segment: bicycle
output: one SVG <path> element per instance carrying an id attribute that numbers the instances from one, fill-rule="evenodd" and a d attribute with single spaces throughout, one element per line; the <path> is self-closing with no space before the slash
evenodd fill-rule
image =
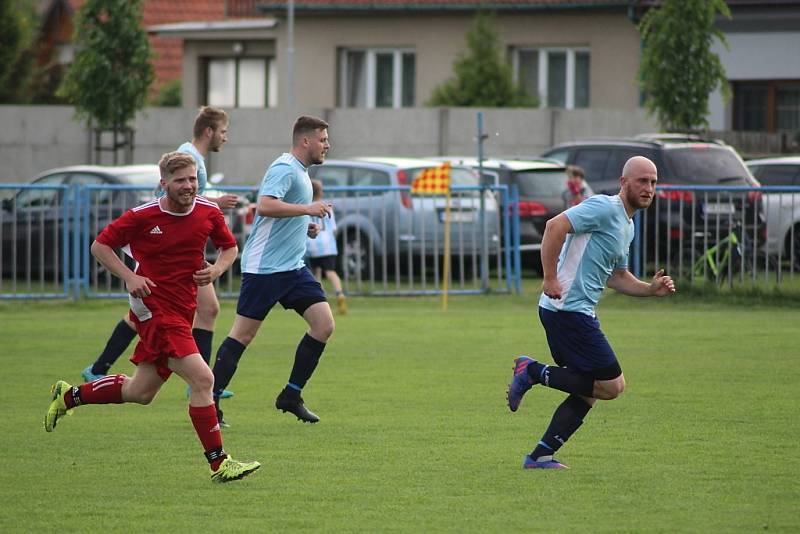
<path id="1" fill-rule="evenodd" d="M 755 262 L 751 244 L 745 245 L 741 238 L 741 224 L 736 224 L 728 234 L 714 244 L 703 250 L 703 240 L 696 240 L 684 247 L 682 251 L 670 258 L 670 265 L 673 275 L 680 276 L 683 264 L 687 266 L 688 274 L 693 278 L 707 278 L 714 281 L 718 281 L 742 273 L 749 275 L 753 275 L 764 269 L 775 270 L 775 262 L 760 249 L 755 251 Z"/>

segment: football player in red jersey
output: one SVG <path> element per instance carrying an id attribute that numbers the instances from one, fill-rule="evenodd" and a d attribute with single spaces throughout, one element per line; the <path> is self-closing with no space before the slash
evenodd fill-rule
<path id="1" fill-rule="evenodd" d="M 226 225 L 222 212 L 217 205 L 197 195 L 196 165 L 192 156 L 177 152 L 164 154 L 160 161 L 161 183 L 167 195 L 130 210 L 103 230 L 90 248 L 96 259 L 111 272 L 125 281 L 130 303 L 129 317 L 134 323 L 140 338 L 131 361 L 138 366 L 133 377 L 112 375 L 75 387 L 59 380 L 52 388 L 53 398 L 45 417 L 45 428 L 49 433 L 67 411 L 84 404 L 150 403 L 173 371 L 190 385 L 189 414 L 211 468 L 213 482 L 225 482 L 241 478 L 260 468 L 259 462 L 236 462 L 225 453 L 212 395 L 213 374 L 201 357 L 192 334 L 192 323 L 196 307 L 198 287 L 210 284 L 230 267 L 238 253 L 236 242 Z M 209 237 L 220 251 L 217 261 L 213 264 L 206 262 L 204 255 L 205 244 Z M 137 263 L 135 270 L 129 269 L 115 253 L 117 248 L 124 248 Z"/>

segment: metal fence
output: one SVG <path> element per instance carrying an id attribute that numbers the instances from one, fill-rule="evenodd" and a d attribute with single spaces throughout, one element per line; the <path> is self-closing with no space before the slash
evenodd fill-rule
<path id="1" fill-rule="evenodd" d="M 759 187 L 659 186 L 652 207 L 635 215 L 636 231 L 630 265 L 636 275 L 647 278 L 660 267 L 684 283 L 736 287 L 797 288 L 795 276 L 800 270 L 800 187 Z M 105 271 L 90 255 L 89 245 L 100 230 L 127 209 L 148 199 L 152 189 L 126 185 L 45 185 L 9 184 L 0 186 L 0 299 L 118 298 L 126 295 L 122 282 Z M 448 205 L 444 197 L 410 196 L 408 186 L 326 188 L 326 197 L 333 202 L 339 247 L 339 272 L 348 295 L 431 295 L 443 292 L 445 245 L 444 223 Z M 450 271 L 447 290 L 454 294 L 521 291 L 520 220 L 517 191 L 506 187 L 455 187 L 450 198 Z M 241 249 L 250 230 L 255 211 L 255 203 L 224 211 Z M 238 295 L 240 272 L 238 263 L 216 282 L 219 296 L 232 299 Z M 255 201 L 256 190 L 249 187 L 219 188 Z"/>
<path id="2" fill-rule="evenodd" d="M 713 284 L 730 287 L 739 286 L 780 287 L 790 285 L 800 264 L 800 187 L 659 186 L 652 207 L 636 215 L 637 234 L 633 250 L 633 271 L 640 276 L 649 276 L 659 268 L 663 268 L 674 277 L 695 284 Z"/>
<path id="3" fill-rule="evenodd" d="M 126 296 L 124 285 L 91 257 L 89 248 L 96 235 L 110 222 L 130 208 L 148 200 L 153 189 L 134 185 L 44 185 L 8 184 L 0 187 L 3 204 L 0 214 L 0 299 L 115 298 Z M 338 225 L 339 267 L 346 292 L 350 294 L 395 295 L 437 294 L 443 292 L 445 197 L 411 197 L 408 186 L 398 187 L 328 187 L 325 194 L 333 203 Z M 471 187 L 455 186 L 450 199 L 450 248 L 451 266 L 447 289 L 451 294 L 520 291 L 519 224 L 512 196 L 506 187 Z M 255 204 L 246 202 L 242 206 L 224 211 L 226 219 L 242 250 L 255 214 Z M 222 298 L 238 296 L 240 273 L 238 262 L 216 282 L 218 293 Z M 218 192 L 234 192 L 254 202 L 257 190 L 249 187 L 223 187 Z M 120 258 L 133 267 L 132 261 L 120 252 Z M 206 254 L 213 258 L 215 251 L 210 246 Z"/>

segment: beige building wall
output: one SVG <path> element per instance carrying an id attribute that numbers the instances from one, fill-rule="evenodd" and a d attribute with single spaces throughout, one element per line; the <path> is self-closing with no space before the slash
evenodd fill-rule
<path id="1" fill-rule="evenodd" d="M 412 48 L 416 54 L 416 72 L 415 93 L 417 107 L 426 106 L 435 87 L 453 75 L 453 65 L 459 54 L 466 53 L 466 35 L 473 21 L 473 13 L 423 14 L 401 12 L 389 14 L 300 15 L 295 18 L 294 63 L 294 101 L 296 110 L 307 108 L 336 108 L 339 103 L 338 50 L 349 47 Z M 503 50 L 509 52 L 512 47 L 587 47 L 590 51 L 590 107 L 602 109 L 635 109 L 639 107 L 639 93 L 635 82 L 640 56 L 640 39 L 634 24 L 624 12 L 580 11 L 569 12 L 537 11 L 498 14 L 495 19 Z M 283 108 L 287 105 L 287 28 L 285 19 L 280 18 L 274 28 L 259 31 L 191 32 L 184 33 L 183 86 L 184 105 L 194 107 L 202 103 L 204 91 L 201 57 L 230 56 L 235 43 L 243 43 L 242 55 L 267 55 L 276 57 L 278 105 Z"/>
<path id="2" fill-rule="evenodd" d="M 466 51 L 466 34 L 473 20 L 472 14 L 418 15 L 403 13 L 394 15 L 297 17 L 295 33 L 295 102 L 298 107 L 336 107 L 338 103 L 337 51 L 343 47 L 410 47 L 416 51 L 416 106 L 425 106 L 436 86 L 453 75 L 453 64 L 458 55 Z M 640 53 L 640 42 L 637 30 L 625 13 L 582 12 L 578 13 L 533 12 L 498 15 L 496 19 L 504 51 L 513 46 L 581 46 L 590 48 L 590 106 L 594 108 L 633 109 L 638 108 L 639 94 L 635 82 Z M 279 73 L 282 77 L 286 72 L 285 25 L 282 20 L 276 31 L 278 41 Z M 279 102 L 286 103 L 285 94 L 280 94 Z M 285 86 L 282 80 L 279 86 L 282 91 Z"/>

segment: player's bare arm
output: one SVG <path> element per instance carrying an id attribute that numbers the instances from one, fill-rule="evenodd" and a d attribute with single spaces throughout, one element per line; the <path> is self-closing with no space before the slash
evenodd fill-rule
<path id="1" fill-rule="evenodd" d="M 562 247 L 566 239 L 567 234 L 573 232 L 572 225 L 566 215 L 562 213 L 547 222 L 541 246 L 541 258 L 543 270 L 543 293 L 551 298 L 560 299 L 562 295 L 562 288 L 557 276 L 557 267 L 558 257 Z"/>
<path id="2" fill-rule="evenodd" d="M 157 287 L 153 281 L 146 277 L 139 276 L 128 268 L 120 259 L 112 248 L 96 241 L 91 245 L 91 253 L 101 264 L 113 274 L 121 279 L 125 282 L 128 293 L 135 297 L 140 298 L 151 295 L 151 287 Z"/>
<path id="3" fill-rule="evenodd" d="M 277 218 L 286 218 L 306 215 L 320 217 L 328 217 L 332 212 L 332 205 L 328 202 L 321 201 L 310 204 L 297 204 L 287 203 L 277 198 L 265 195 L 259 197 L 257 209 L 257 213 L 262 216 Z"/>
<path id="4" fill-rule="evenodd" d="M 650 283 L 645 282 L 637 278 L 626 269 L 615 269 L 607 282 L 607 286 L 626 295 L 639 297 L 654 296 L 665 296 L 675 292 L 675 287 L 674 282 L 670 277 L 665 275 L 663 269 L 657 272 Z"/>
<path id="5" fill-rule="evenodd" d="M 220 250 L 219 254 L 215 263 L 206 262 L 205 267 L 197 271 L 193 275 L 193 280 L 199 286 L 204 286 L 214 282 L 218 278 L 229 269 L 238 254 L 238 246 Z"/>
<path id="6" fill-rule="evenodd" d="M 210 197 L 206 196 L 205 198 L 210 201 L 218 205 L 220 209 L 228 209 L 236 207 L 239 200 L 238 195 L 232 194 L 224 194 L 218 197 Z"/>

